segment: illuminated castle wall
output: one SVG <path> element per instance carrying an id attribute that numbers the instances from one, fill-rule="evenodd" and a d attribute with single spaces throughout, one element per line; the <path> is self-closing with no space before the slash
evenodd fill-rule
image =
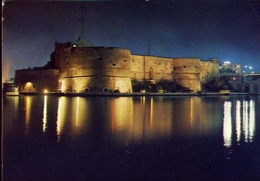
<path id="1" fill-rule="evenodd" d="M 75 43 L 55 43 L 55 50 L 51 55 L 51 61 L 47 63 L 45 67 L 36 68 L 32 69 L 16 70 L 15 84 L 18 84 L 20 91 L 24 91 L 41 92 L 45 89 L 54 90 L 61 90 L 61 92 L 113 92 L 117 89 L 122 93 L 132 92 L 132 82 L 142 82 L 147 81 L 154 84 L 162 83 L 177 84 L 186 87 L 192 91 L 201 91 L 200 83 L 207 77 L 218 73 L 219 67 L 219 61 L 203 61 L 197 58 L 169 58 L 153 56 L 139 55 L 132 55 L 130 50 L 122 48 L 104 47 L 93 47 L 82 39 L 78 39 Z"/>

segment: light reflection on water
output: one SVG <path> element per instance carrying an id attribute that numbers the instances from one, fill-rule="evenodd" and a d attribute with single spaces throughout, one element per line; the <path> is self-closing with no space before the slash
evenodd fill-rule
<path id="1" fill-rule="evenodd" d="M 101 120 L 105 131 L 126 144 L 133 142 L 139 143 L 145 140 L 147 141 L 151 140 L 167 138 L 176 135 L 184 135 L 188 136 L 201 135 L 214 135 L 222 126 L 224 145 L 230 148 L 234 142 L 233 137 L 236 136 L 236 144 L 239 145 L 242 137 L 246 143 L 254 141 L 256 114 L 255 100 L 233 100 L 217 99 L 223 102 L 223 106 L 218 102 L 197 97 L 175 98 L 149 97 L 139 97 L 133 98 L 129 97 L 113 98 L 105 98 L 91 99 L 79 97 L 50 97 L 46 95 L 42 97 L 25 96 L 21 98 L 16 97 L 6 98 L 14 101 L 11 103 L 16 107 L 15 111 L 18 112 L 17 103 L 21 104 L 20 108 L 24 113 L 25 124 L 24 128 L 25 136 L 31 130 L 30 122 L 36 122 L 39 116 L 37 108 L 43 107 L 41 116 L 42 124 L 42 132 L 48 131 L 48 122 L 56 121 L 56 128 L 57 142 L 59 142 L 64 134 L 72 136 L 79 136 L 88 132 L 90 128 L 91 122 Z M 49 111 L 55 107 L 57 111 L 55 116 L 55 110 Z M 50 106 L 54 104 L 58 106 Z M 235 132 L 233 133 L 233 127 Z"/>
<path id="2" fill-rule="evenodd" d="M 30 128 L 29 124 L 31 119 L 32 103 L 32 97 L 26 97 L 24 100 L 25 107 L 22 108 L 25 109 L 25 116 L 26 114 L 25 121 L 26 128 L 25 130 L 25 134 L 28 134 L 28 131 Z"/>
<path id="3" fill-rule="evenodd" d="M 47 128 L 47 95 L 45 95 L 44 98 L 43 115 L 43 132 L 45 132 Z"/>
<path id="4" fill-rule="evenodd" d="M 36 117 L 35 113 L 35 109 L 42 106 L 42 132 L 48 131 L 48 122 L 52 121 L 56 121 L 56 127 L 57 141 L 59 142 L 63 134 L 68 134 L 72 136 L 80 135 L 85 133 L 89 130 L 90 123 L 98 119 L 106 123 L 102 124 L 107 132 L 113 135 L 119 140 L 126 143 L 133 142 L 141 142 L 145 140 L 150 140 L 170 137 L 174 135 L 188 135 L 193 136 L 197 134 L 208 135 L 213 135 L 223 124 L 223 137 L 225 147 L 232 147 L 232 136 L 236 135 L 236 141 L 239 145 L 242 137 L 247 142 L 252 142 L 254 138 L 255 128 L 255 100 L 237 100 L 233 101 L 223 99 L 217 101 L 223 101 L 223 110 L 218 102 L 211 102 L 205 99 L 197 97 L 179 98 L 139 97 L 135 98 L 127 97 L 104 99 L 100 98 L 96 100 L 79 97 L 67 98 L 69 97 L 61 97 L 53 98 L 46 95 L 42 99 L 30 96 L 25 96 L 19 99 L 22 109 L 25 113 L 25 135 L 30 129 L 30 124 L 32 117 Z M 50 112 L 50 104 L 57 104 L 56 116 L 52 115 L 54 111 Z M 13 97 L 13 104 L 17 106 L 18 97 Z M 235 134 L 232 133 L 233 126 L 235 129 Z M 220 122 L 223 117 L 223 123 Z"/>
<path id="5" fill-rule="evenodd" d="M 260 105 L 259 98 L 250 96 L 240 97 L 225 96 L 217 97 L 86 97 L 58 97 L 44 95 L 46 96 L 29 96 L 5 97 L 3 107 L 4 118 L 3 123 L 5 146 L 5 160 L 7 173 L 11 176 L 18 173 L 17 178 L 22 177 L 20 173 L 37 176 L 44 174 L 43 170 L 47 173 L 52 171 L 52 175 L 63 178 L 67 174 L 78 175 L 78 178 L 96 178 L 96 173 L 105 170 L 112 175 L 116 172 L 127 177 L 135 178 L 133 174 L 138 177 L 144 173 L 152 178 L 159 168 L 162 175 L 155 177 L 174 178 L 178 173 L 181 179 L 188 173 L 196 173 L 198 179 L 201 173 L 206 173 L 215 178 L 221 178 L 221 174 L 226 176 L 224 180 L 229 180 L 230 176 L 240 178 L 246 169 L 251 177 L 252 170 L 256 177 L 260 171 L 259 146 L 259 125 L 260 115 L 258 111 Z M 67 168 L 72 168 L 67 172 Z M 110 172 L 107 168 L 111 168 Z"/>
<path id="6" fill-rule="evenodd" d="M 57 119 L 56 124 L 57 122 L 57 130 L 56 128 L 57 136 L 57 141 L 59 142 L 63 134 L 67 134 L 76 136 L 77 135 L 83 134 L 88 128 L 89 118 L 89 112 L 88 107 L 89 109 L 89 104 L 85 99 L 78 97 L 72 98 L 60 97 L 58 100 Z"/>
<path id="7" fill-rule="evenodd" d="M 255 116 L 256 118 L 255 111 L 255 101 L 253 100 L 243 100 L 242 103 L 242 107 L 241 105 L 241 101 L 237 100 L 234 104 L 233 102 L 234 106 L 231 101 L 226 101 L 225 100 L 224 105 L 223 134 L 224 144 L 228 148 L 232 146 L 232 135 L 233 137 L 232 130 L 233 125 L 235 127 L 236 135 L 236 144 L 240 145 L 241 139 L 242 137 L 246 143 L 251 142 L 253 142 L 254 138 L 255 130 Z M 232 107 L 236 108 L 233 112 Z M 241 118 L 241 111 L 242 113 L 242 121 Z M 235 121 L 233 124 L 233 119 L 235 119 Z"/>
<path id="8" fill-rule="evenodd" d="M 231 146 L 232 130 L 232 124 L 231 107 L 232 106 L 231 102 L 227 101 L 225 101 L 224 104 L 224 117 L 223 132 L 224 144 L 226 147 L 230 147 Z"/>

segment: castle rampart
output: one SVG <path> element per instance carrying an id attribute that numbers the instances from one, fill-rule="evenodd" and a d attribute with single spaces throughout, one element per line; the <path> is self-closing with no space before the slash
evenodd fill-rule
<path id="1" fill-rule="evenodd" d="M 42 92 L 47 89 L 49 90 L 60 87 L 59 86 L 59 70 L 57 69 L 43 69 L 35 70 L 28 68 L 30 69 L 16 70 L 15 73 L 15 84 L 18 85 L 19 89 L 19 91 L 24 92 Z"/>
<path id="2" fill-rule="evenodd" d="M 55 42 L 55 50 L 51 55 L 51 60 L 47 65 L 55 65 L 51 68 L 42 67 L 46 70 L 17 70 L 16 80 L 19 84 L 21 90 L 25 91 L 29 89 L 24 89 L 25 82 L 31 82 L 35 85 L 33 91 L 37 91 L 41 92 L 44 87 L 51 89 L 58 89 L 62 92 L 112 92 L 116 91 L 122 92 L 132 92 L 132 81 L 143 83 L 146 82 L 153 84 L 162 84 L 166 82 L 172 86 L 174 84 L 180 87 L 185 87 L 191 91 L 201 91 L 200 83 L 209 75 L 218 73 L 218 64 L 214 61 L 202 61 L 197 58 L 170 58 L 154 56 L 140 55 L 132 55 L 130 50 L 122 48 L 105 47 L 77 46 L 80 44 L 72 44 L 69 42 L 63 44 Z M 80 41 L 84 43 L 83 39 L 78 41 Z M 52 72 L 49 75 L 48 71 Z"/>
<path id="3" fill-rule="evenodd" d="M 165 80 L 172 81 L 173 79 L 173 65 L 172 60 L 171 58 L 167 58 L 152 56 L 151 56 L 132 55 L 131 70 L 131 77 L 134 79 L 141 81 L 145 80 L 149 80 L 153 82 L 153 83 L 157 83 L 161 81 L 161 80 Z"/>

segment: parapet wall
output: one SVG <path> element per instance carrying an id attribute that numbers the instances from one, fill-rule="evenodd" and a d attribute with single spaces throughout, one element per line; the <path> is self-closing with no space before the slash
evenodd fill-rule
<path id="1" fill-rule="evenodd" d="M 158 57 L 154 56 L 153 56 L 152 56 L 132 55 L 131 68 L 131 78 L 139 81 L 146 80 L 150 80 L 154 82 L 152 83 L 157 83 L 164 80 L 167 81 L 172 81 L 173 79 L 173 63 L 171 58 Z"/>
<path id="2" fill-rule="evenodd" d="M 28 69 L 25 69 L 21 70 L 16 70 L 15 73 L 15 83 L 19 88 L 20 91 L 31 92 L 42 92 L 46 89 L 50 90 L 55 88 L 59 86 L 59 70 L 55 69 L 37 70 Z"/>

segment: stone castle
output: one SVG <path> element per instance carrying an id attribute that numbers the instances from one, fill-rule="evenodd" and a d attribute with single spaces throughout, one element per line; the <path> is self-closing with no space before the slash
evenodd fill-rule
<path id="1" fill-rule="evenodd" d="M 19 88 L 19 92 L 42 92 L 46 89 L 50 91 L 83 93 L 108 92 L 112 92 L 129 93 L 135 91 L 139 91 L 140 85 L 160 85 L 164 90 L 173 91 L 177 91 L 181 89 L 185 89 L 194 92 L 201 91 L 201 84 L 205 81 L 207 77 L 219 74 L 219 59 L 211 59 L 204 61 L 197 58 L 168 58 L 155 56 L 139 55 L 133 55 L 129 49 L 110 47 L 98 47 L 92 46 L 83 39 L 79 38 L 73 43 L 69 42 L 65 43 L 59 43 L 55 42 L 55 50 L 51 54 L 50 60 L 45 66 L 18 70 L 15 73 L 15 83 Z"/>

